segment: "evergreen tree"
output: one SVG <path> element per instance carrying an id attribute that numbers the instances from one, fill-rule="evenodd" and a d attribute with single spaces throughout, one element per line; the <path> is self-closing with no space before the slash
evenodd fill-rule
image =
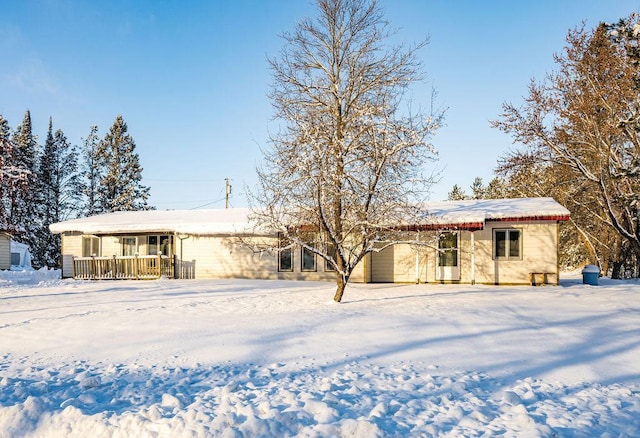
<path id="1" fill-rule="evenodd" d="M 105 172 L 100 181 L 100 187 L 98 203 L 99 211 L 104 212 L 142 210 L 150 209 L 147 200 L 149 196 L 149 188 L 142 185 L 142 168 L 139 163 L 139 158 L 135 150 L 135 143 L 132 137 L 127 133 L 128 128 L 121 115 L 118 115 L 114 123 L 97 150 L 98 159 L 105 163 Z"/>
<path id="2" fill-rule="evenodd" d="M 81 189 L 79 185 L 79 178 L 77 162 L 78 160 L 76 148 L 69 143 L 63 131 L 59 129 L 53 134 L 52 120 L 50 119 L 48 132 L 40 165 L 39 184 L 40 205 L 42 209 L 42 223 L 39 234 L 39 238 L 34 251 L 42 262 L 42 265 L 51 266 L 59 266 L 61 251 L 60 236 L 50 233 L 49 228 L 50 224 L 76 216 L 80 203 L 80 197 Z"/>
<path id="3" fill-rule="evenodd" d="M 486 187 L 485 195 L 487 199 L 499 199 L 509 197 L 507 188 L 504 181 L 498 177 L 494 177 Z"/>
<path id="4" fill-rule="evenodd" d="M 22 124 L 16 130 L 13 136 L 13 143 L 15 147 L 15 166 L 24 170 L 24 178 L 23 183 L 18 185 L 11 193 L 9 203 L 9 221 L 16 229 L 17 233 L 16 238 L 33 248 L 36 244 L 38 231 L 40 224 L 40 213 L 37 200 L 38 184 L 37 176 L 38 172 L 37 166 L 38 160 L 38 144 L 32 130 L 30 111 L 26 110 Z M 35 257 L 31 260 L 36 267 L 41 266 L 41 260 Z"/>
<path id="5" fill-rule="evenodd" d="M 81 171 L 82 177 L 82 186 L 81 188 L 84 201 L 80 215 L 91 216 L 98 214 L 100 212 L 100 208 L 98 204 L 100 183 L 104 175 L 104 162 L 99 154 L 100 144 L 100 140 L 98 136 L 98 127 L 94 124 L 90 129 L 90 134 L 83 141 L 83 158 Z"/>
<path id="6" fill-rule="evenodd" d="M 476 177 L 470 187 L 472 192 L 471 199 L 485 199 L 486 197 L 486 193 L 487 191 L 485 185 L 484 187 L 483 179 L 480 177 Z"/>
<path id="7" fill-rule="evenodd" d="M 24 189 L 22 186 L 26 184 L 26 174 L 25 170 L 17 166 L 16 154 L 17 154 L 15 146 L 11 137 L 11 129 L 6 119 L 0 114 L 0 229 L 7 230 L 13 234 L 17 231 L 15 225 L 11 222 L 10 211 L 12 196 L 16 191 Z"/>
<path id="8" fill-rule="evenodd" d="M 468 199 L 467 195 L 464 191 L 458 184 L 454 184 L 451 191 L 448 193 L 448 197 L 447 199 L 451 201 L 463 200 Z"/>

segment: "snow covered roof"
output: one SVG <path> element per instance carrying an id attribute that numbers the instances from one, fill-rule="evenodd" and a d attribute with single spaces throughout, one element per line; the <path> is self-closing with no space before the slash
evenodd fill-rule
<path id="1" fill-rule="evenodd" d="M 138 232 L 163 232 L 205 235 L 244 233 L 252 233 L 256 231 L 255 225 L 251 220 L 251 210 L 247 208 L 235 208 L 231 209 L 199 210 L 160 210 L 117 212 L 70 220 L 49 225 L 52 233 L 77 232 L 88 234 L 116 234 Z M 515 198 L 509 199 L 452 201 L 434 202 L 425 205 L 425 223 L 435 228 L 452 227 L 463 229 L 482 229 L 486 221 L 497 220 L 567 220 L 570 214 L 568 210 L 551 198 Z"/>
<path id="2" fill-rule="evenodd" d="M 431 202 L 426 205 L 426 223 L 441 226 L 456 226 L 472 228 L 481 228 L 488 221 L 503 221 L 568 220 L 571 212 L 549 196 L 540 198 L 516 198 Z"/>
<path id="3" fill-rule="evenodd" d="M 89 234 L 113 234 L 137 232 L 161 232 L 184 233 L 198 235 L 225 234 L 253 232 L 255 228 L 250 221 L 250 208 L 234 208 L 232 209 L 189 210 L 165 210 L 131 211 L 109 213 L 51 224 L 50 229 L 51 233 L 78 232 Z"/>

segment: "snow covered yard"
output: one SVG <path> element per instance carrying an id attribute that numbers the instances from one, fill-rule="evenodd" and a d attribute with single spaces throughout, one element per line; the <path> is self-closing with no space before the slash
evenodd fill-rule
<path id="1" fill-rule="evenodd" d="M 564 280 L 561 287 L 507 287 L 415 285 L 350 285 L 341 304 L 332 303 L 333 285 L 326 283 L 234 280 L 86 281 L 58 280 L 56 271 L 30 273 L 0 272 L 0 437 L 210 436 L 640 436 L 640 283 L 602 280 L 600 287 L 583 286 L 579 279 Z"/>

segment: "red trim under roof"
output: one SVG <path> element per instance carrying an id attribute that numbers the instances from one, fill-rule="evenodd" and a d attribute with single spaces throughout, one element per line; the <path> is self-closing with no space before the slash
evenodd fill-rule
<path id="1" fill-rule="evenodd" d="M 514 222 L 537 221 L 568 221 L 570 217 L 569 215 L 546 215 L 542 216 L 537 216 L 515 217 L 493 218 L 489 218 L 485 221 L 490 222 Z"/>
<path id="2" fill-rule="evenodd" d="M 402 228 L 403 230 L 410 231 L 429 231 L 452 230 L 458 230 L 473 231 L 482 230 L 484 227 L 484 223 L 480 222 L 470 222 L 468 223 L 442 223 L 432 224 L 410 225 Z"/>
<path id="3" fill-rule="evenodd" d="M 484 229 L 485 223 L 483 222 L 449 223 L 444 222 L 442 223 L 434 223 L 414 225 L 406 225 L 392 228 L 403 231 L 432 231 L 453 230 L 476 231 Z M 516 222 L 539 221 L 565 221 L 569 220 L 569 215 L 543 215 L 539 216 L 508 217 L 498 218 L 487 218 L 486 222 Z M 300 231 L 317 231 L 317 226 L 305 225 L 297 227 Z"/>

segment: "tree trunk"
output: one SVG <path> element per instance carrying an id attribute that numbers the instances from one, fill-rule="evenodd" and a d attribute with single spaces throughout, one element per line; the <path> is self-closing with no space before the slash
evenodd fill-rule
<path id="1" fill-rule="evenodd" d="M 624 266 L 623 262 L 622 262 L 618 260 L 614 260 L 612 264 L 611 274 L 611 278 L 614 279 L 620 279 L 622 278 L 623 266 Z"/>
<path id="2" fill-rule="evenodd" d="M 342 275 L 338 274 L 337 277 L 337 288 L 336 292 L 334 296 L 334 301 L 339 303 L 340 302 L 341 302 L 346 285 L 346 280 Z"/>

